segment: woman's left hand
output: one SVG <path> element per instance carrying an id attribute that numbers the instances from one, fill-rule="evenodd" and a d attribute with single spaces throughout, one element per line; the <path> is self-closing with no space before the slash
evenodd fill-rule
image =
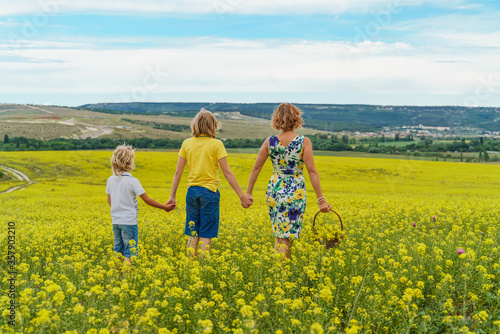
<path id="1" fill-rule="evenodd" d="M 253 203 L 253 199 L 252 195 L 247 194 L 242 198 L 241 199 L 241 204 L 245 209 L 250 207 Z"/>

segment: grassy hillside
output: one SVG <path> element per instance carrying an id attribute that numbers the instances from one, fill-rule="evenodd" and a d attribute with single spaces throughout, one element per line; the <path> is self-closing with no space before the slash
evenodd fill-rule
<path id="1" fill-rule="evenodd" d="M 38 139 L 73 138 L 77 139 L 96 138 L 129 139 L 147 137 L 154 139 L 182 139 L 190 137 L 190 130 L 189 125 L 195 112 L 189 116 L 185 113 L 182 118 L 178 115 L 166 114 L 123 114 L 99 112 L 80 108 L 69 108 L 53 106 L 37 106 L 0 104 L 0 141 L 6 135 L 10 137 L 22 137 Z M 269 120 L 243 115 L 238 112 L 215 112 L 222 126 L 218 137 L 222 139 L 238 139 L 242 138 L 261 139 L 277 132 L 271 128 Z M 312 129 L 300 129 L 299 133 L 307 135 L 323 132 Z"/>

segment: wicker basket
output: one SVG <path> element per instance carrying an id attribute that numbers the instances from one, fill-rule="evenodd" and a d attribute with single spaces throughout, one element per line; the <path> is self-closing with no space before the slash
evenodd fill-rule
<path id="1" fill-rule="evenodd" d="M 330 240 L 324 241 L 318 238 L 314 240 L 317 241 L 325 245 L 327 250 L 336 247 L 340 243 L 343 238 L 342 235 L 340 238 L 336 237 Z M 314 217 L 312 229 L 313 233 L 316 234 L 316 230 L 315 228 L 316 224 L 316 220 L 321 211 L 318 211 Z M 332 212 L 336 214 L 340 222 L 341 231 L 345 230 L 344 229 L 342 220 L 339 214 L 333 210 L 329 211 Z"/>

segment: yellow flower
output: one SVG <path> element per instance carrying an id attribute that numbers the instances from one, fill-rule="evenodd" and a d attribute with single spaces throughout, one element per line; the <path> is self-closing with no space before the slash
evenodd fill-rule
<path id="1" fill-rule="evenodd" d="M 73 311 L 74 314 L 78 314 L 83 312 L 84 310 L 84 306 L 80 305 L 82 304 L 78 304 L 74 306 Z"/>
<path id="2" fill-rule="evenodd" d="M 100 285 L 96 285 L 90 289 L 90 293 L 91 292 L 97 295 L 102 294 L 104 291 L 102 286 Z"/>
<path id="3" fill-rule="evenodd" d="M 483 310 L 473 316 L 474 319 L 480 321 L 484 321 L 488 320 L 489 316 L 489 314 L 485 311 Z"/>
<path id="4" fill-rule="evenodd" d="M 177 332 L 173 332 L 166 328 L 159 328 L 158 330 L 158 334 L 172 334 Z"/>
<path id="5" fill-rule="evenodd" d="M 346 334 L 357 334 L 362 327 L 358 326 L 358 324 L 357 320 L 351 320 L 349 327 L 345 329 Z"/>
<path id="6" fill-rule="evenodd" d="M 328 285 L 320 290 L 320 298 L 326 301 L 330 301 L 334 298 L 333 297 L 332 291 Z"/>
<path id="7" fill-rule="evenodd" d="M 271 197 L 269 197 L 268 200 L 268 204 L 271 208 L 275 208 L 274 207 L 276 203 L 276 201 Z"/>
<path id="8" fill-rule="evenodd" d="M 36 324 L 42 324 L 46 323 L 51 322 L 50 313 L 50 311 L 46 309 L 41 309 L 41 310 L 37 312 L 37 317 L 30 321 Z"/>
<path id="9" fill-rule="evenodd" d="M 198 325 L 202 328 L 202 332 L 203 334 L 207 334 L 212 333 L 213 325 L 212 321 L 209 319 L 205 319 L 207 320 L 200 320 L 198 321 Z"/>
<path id="10" fill-rule="evenodd" d="M 417 247 L 417 251 L 422 255 L 424 255 L 426 251 L 427 247 L 425 244 L 421 243 L 419 243 Z"/>
<path id="11" fill-rule="evenodd" d="M 324 333 L 324 329 L 323 328 L 319 323 L 316 322 L 311 325 L 310 332 L 312 334 L 322 334 Z"/>
<path id="12" fill-rule="evenodd" d="M 62 291 L 57 291 L 54 296 L 52 300 L 58 305 L 61 305 L 63 301 L 65 298 L 64 292 Z"/>
<path id="13" fill-rule="evenodd" d="M 253 314 L 252 307 L 248 305 L 245 305 L 241 307 L 240 312 L 244 317 L 253 317 Z"/>
<path id="14" fill-rule="evenodd" d="M 300 200 L 304 198 L 305 197 L 306 191 L 303 189 L 297 189 L 294 194 L 295 195 L 293 195 L 295 199 Z"/>
<path id="15" fill-rule="evenodd" d="M 257 301 L 260 302 L 265 300 L 266 299 L 264 295 L 260 293 L 255 297 L 256 302 Z"/>

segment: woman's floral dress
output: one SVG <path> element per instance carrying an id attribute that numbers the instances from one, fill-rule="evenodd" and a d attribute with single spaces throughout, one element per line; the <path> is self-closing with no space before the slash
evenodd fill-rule
<path id="1" fill-rule="evenodd" d="M 303 170 L 304 162 L 302 158 L 304 137 L 300 136 L 295 137 L 285 148 L 276 136 L 271 136 L 269 140 L 269 153 L 273 166 L 273 174 L 268 185 L 266 196 L 274 233 L 277 238 L 298 238 L 301 231 L 305 208 L 306 208 L 306 196 L 305 181 L 303 175 Z"/>

